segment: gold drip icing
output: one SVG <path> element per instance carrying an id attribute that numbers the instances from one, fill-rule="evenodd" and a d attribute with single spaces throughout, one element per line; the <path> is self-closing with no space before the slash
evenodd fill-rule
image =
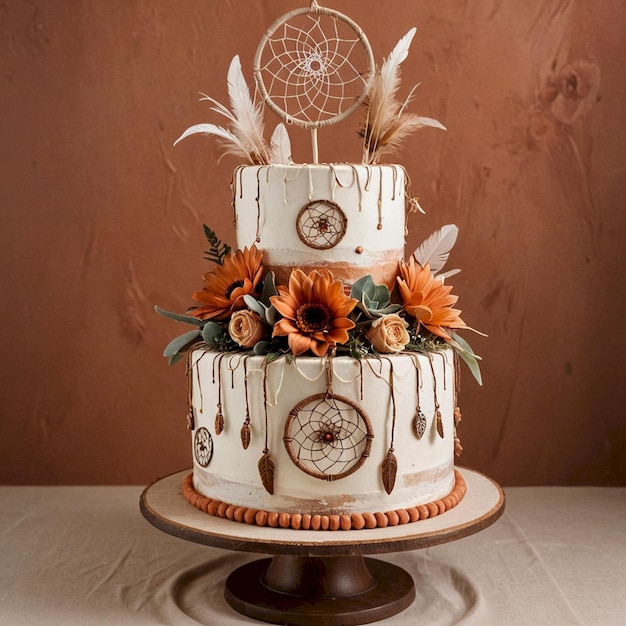
<path id="1" fill-rule="evenodd" d="M 381 231 L 383 227 L 382 223 L 383 217 L 382 213 L 383 193 L 383 170 L 379 167 L 380 178 L 380 182 L 378 192 L 378 220 L 377 229 Z"/>
<path id="2" fill-rule="evenodd" d="M 257 191 L 256 196 L 257 210 L 256 233 L 255 239 L 256 243 L 260 243 L 260 232 L 261 210 L 261 195 L 260 191 L 261 185 L 260 176 L 262 169 L 258 168 L 256 177 L 257 179 Z"/>

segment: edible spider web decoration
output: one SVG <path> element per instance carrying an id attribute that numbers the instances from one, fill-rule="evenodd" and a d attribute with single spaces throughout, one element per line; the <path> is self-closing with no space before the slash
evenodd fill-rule
<path id="1" fill-rule="evenodd" d="M 370 421 L 363 411 L 350 399 L 330 393 L 322 393 L 307 398 L 293 408 L 285 425 L 284 441 L 288 454 L 296 466 L 309 475 L 328 481 L 341 479 L 353 473 L 360 468 L 369 455 L 373 436 Z"/>
<path id="2" fill-rule="evenodd" d="M 317 128 L 340 121 L 358 108 L 366 96 L 373 80 L 375 66 L 371 47 L 361 28 L 348 17 L 336 11 L 321 7 L 313 0 L 310 8 L 297 9 L 278 19 L 269 29 L 262 39 L 255 55 L 254 72 L 259 90 L 268 107 L 285 121 L 312 130 L 314 162 L 317 162 Z"/>

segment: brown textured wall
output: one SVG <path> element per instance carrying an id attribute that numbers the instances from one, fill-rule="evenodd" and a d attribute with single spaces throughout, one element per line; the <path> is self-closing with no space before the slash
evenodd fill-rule
<path id="1" fill-rule="evenodd" d="M 2 280 L 2 391 L 0 395 L 0 481 L 8 483 L 143 483 L 191 464 L 186 428 L 184 365 L 169 368 L 159 353 L 180 327 L 152 313 L 156 303 L 170 310 L 185 310 L 204 270 L 202 222 L 210 223 L 223 239 L 233 242 L 229 190 L 233 159 L 222 158 L 214 140 L 197 136 L 173 148 L 172 142 L 189 124 L 215 120 L 197 96 L 201 90 L 225 101 L 225 78 L 230 58 L 239 53 L 248 79 L 257 42 L 275 18 L 304 4 L 292 1 L 162 0 L 10 0 L 0 3 L 0 122 L 2 222 L 0 247 Z M 405 89 L 421 80 L 412 109 L 445 122 L 448 133 L 427 129 L 410 139 L 397 160 L 405 165 L 428 216 L 412 216 L 408 252 L 440 225 L 455 221 L 462 231 L 452 261 L 464 271 L 452 280 L 467 322 L 489 334 L 488 339 L 470 337 L 483 358 L 484 388 L 464 376 L 462 393 L 464 464 L 486 472 L 505 484 L 626 484 L 625 327 L 621 320 L 625 299 L 626 75 L 623 68 L 626 4 L 619 0 L 598 3 L 557 0 L 398 1 L 336 0 L 325 4 L 351 15 L 366 30 L 379 61 L 412 24 L 419 27 L 402 79 Z M 321 133 L 321 160 L 359 159 L 353 125 L 347 120 L 337 132 Z M 307 140 L 294 149 L 296 160 L 308 160 Z"/>

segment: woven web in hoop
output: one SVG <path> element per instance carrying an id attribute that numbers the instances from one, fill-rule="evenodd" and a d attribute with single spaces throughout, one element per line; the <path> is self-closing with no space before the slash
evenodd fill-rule
<path id="1" fill-rule="evenodd" d="M 346 16 L 330 9 L 320 7 L 314 2 L 311 8 L 297 9 L 278 19 L 269 29 L 261 41 L 255 56 L 254 71 L 259 90 L 267 105 L 286 122 L 310 129 L 315 129 L 342 120 L 359 106 L 366 96 L 374 76 L 374 59 L 368 40 L 359 26 Z"/>
<path id="2" fill-rule="evenodd" d="M 329 249 L 337 245 L 342 239 L 345 234 L 347 226 L 347 218 L 336 203 L 326 200 L 317 200 L 307 204 L 299 213 L 296 220 L 297 233 L 302 242 L 309 247 L 322 250 Z"/>
<path id="3" fill-rule="evenodd" d="M 355 403 L 345 397 L 328 393 L 322 393 L 307 398 L 293 408 L 285 424 L 284 441 L 288 454 L 296 466 L 304 472 L 314 477 L 329 481 L 343 478 L 357 471 L 369 456 L 373 435 L 369 418 Z"/>

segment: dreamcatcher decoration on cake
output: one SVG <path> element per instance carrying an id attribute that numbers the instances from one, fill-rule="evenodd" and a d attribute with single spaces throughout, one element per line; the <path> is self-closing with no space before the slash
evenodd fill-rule
<path id="1" fill-rule="evenodd" d="M 327 391 L 306 398 L 291 409 L 285 424 L 283 440 L 289 457 L 300 470 L 318 479 L 330 481 L 342 479 L 356 472 L 368 458 L 374 436 L 369 418 L 359 406 L 350 399 L 334 393 L 332 387 L 332 358 L 328 358 L 326 363 Z"/>
<path id="2" fill-rule="evenodd" d="M 296 219 L 296 226 L 298 235 L 301 241 L 310 248 L 321 250 L 329 249 L 337 245 L 344 237 L 347 226 L 347 217 L 336 203 L 328 200 L 315 200 L 304 206 L 299 213 Z"/>
<path id="3" fill-rule="evenodd" d="M 194 436 L 194 454 L 197 462 L 201 467 L 206 468 L 209 464 L 211 460 L 213 452 L 213 442 L 209 431 L 205 428 L 201 427 L 196 432 Z"/>
<path id="4" fill-rule="evenodd" d="M 297 9 L 279 18 L 268 30 L 260 42 L 254 61 L 254 73 L 259 91 L 267 106 L 285 122 L 311 130 L 313 162 L 318 163 L 317 129 L 341 121 L 357 109 L 365 99 L 374 79 L 375 65 L 371 47 L 362 29 L 348 17 L 336 11 L 320 6 L 313 0 L 310 7 Z"/>

